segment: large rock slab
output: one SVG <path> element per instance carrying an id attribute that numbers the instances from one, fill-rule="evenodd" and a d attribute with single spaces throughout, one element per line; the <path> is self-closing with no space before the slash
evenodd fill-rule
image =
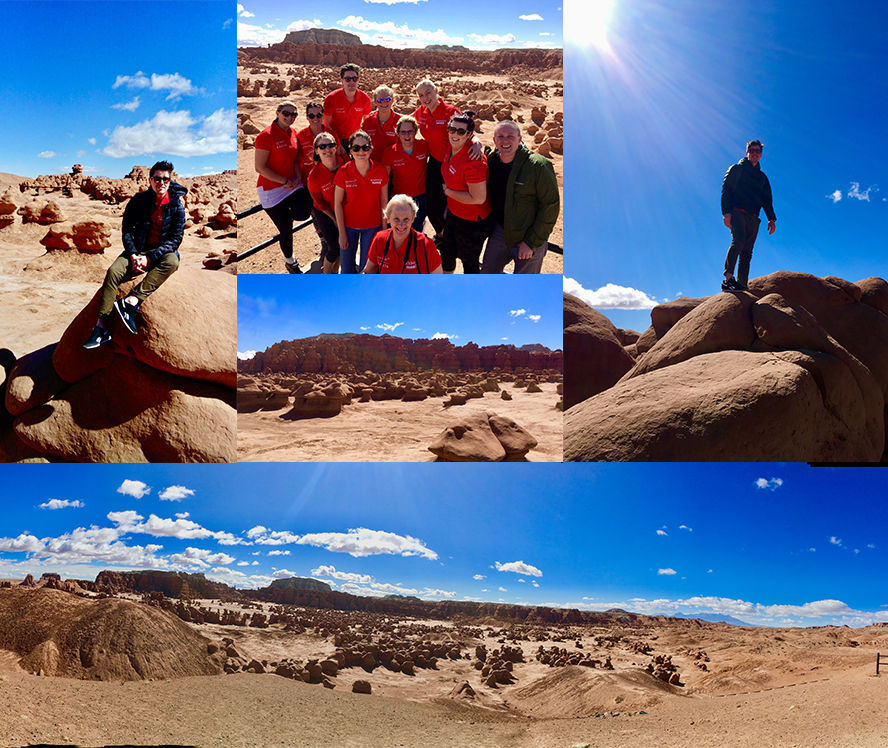
<path id="1" fill-rule="evenodd" d="M 450 461 L 495 462 L 505 459 L 506 451 L 492 430 L 486 412 L 465 416 L 460 422 L 447 427 L 427 449 L 442 459 Z"/>
<path id="2" fill-rule="evenodd" d="M 52 356 L 58 344 L 52 344 L 24 356 L 16 360 L 7 382 L 5 397 L 5 407 L 10 414 L 19 415 L 29 409 L 46 402 L 70 385 L 60 378 L 56 372 L 52 363 Z"/>

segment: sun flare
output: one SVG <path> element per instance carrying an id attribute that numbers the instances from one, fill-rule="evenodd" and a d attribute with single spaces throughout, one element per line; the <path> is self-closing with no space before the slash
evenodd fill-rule
<path id="1" fill-rule="evenodd" d="M 609 25 L 616 0 L 568 0 L 565 4 L 565 12 L 564 35 L 567 42 L 580 46 L 594 46 L 600 49 L 609 49 L 608 36 Z"/>

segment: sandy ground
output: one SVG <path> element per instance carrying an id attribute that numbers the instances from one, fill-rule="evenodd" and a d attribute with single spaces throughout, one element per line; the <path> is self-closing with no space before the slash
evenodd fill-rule
<path id="1" fill-rule="evenodd" d="M 418 402 L 384 401 L 363 403 L 355 401 L 335 417 L 289 420 L 284 417 L 288 410 L 238 414 L 238 462 L 312 461 L 325 462 L 349 461 L 400 462 L 434 462 L 437 458 L 426 448 L 445 428 L 465 415 L 488 411 L 510 417 L 534 436 L 540 444 L 526 456 L 527 462 L 562 461 L 562 413 L 554 407 L 560 398 L 556 393 L 556 384 L 540 383 L 542 392 L 529 394 L 507 382 L 499 386 L 512 392 L 513 400 L 504 402 L 497 393 L 485 393 L 484 398 L 472 398 L 464 405 L 444 408 L 442 404 L 447 398 L 431 398 Z"/>
<path id="2" fill-rule="evenodd" d="M 887 649 L 888 632 L 885 628 L 751 629 L 689 623 L 641 628 L 534 626 L 535 640 L 511 640 L 501 624 L 479 621 L 479 638 L 460 638 L 466 650 L 484 642 L 489 651 L 504 641 L 523 649 L 527 662 L 514 664 L 515 683 L 494 688 L 483 686 L 468 659 L 440 661 L 436 670 L 418 670 L 414 677 L 377 669 L 347 668 L 339 671 L 332 690 L 267 674 L 246 673 L 162 681 L 100 682 L 33 676 L 19 670 L 15 654 L 0 651 L 0 745 L 82 745 L 309 746 L 318 748 L 417 747 L 628 748 L 681 748 L 701 746 L 799 748 L 874 748 L 888 745 L 888 683 L 874 675 L 875 652 Z M 241 654 L 259 659 L 320 657 L 333 651 L 333 644 L 312 631 L 296 635 L 276 628 L 262 629 L 191 624 L 210 639 L 230 635 Z M 574 652 L 577 641 L 587 653 L 612 656 L 615 671 L 576 667 L 549 668 L 532 659 L 537 648 L 556 645 Z M 670 654 L 681 671 L 683 686 L 666 686 L 645 675 L 640 664 L 650 657 L 631 651 L 630 642 L 643 642 L 656 654 Z M 450 696 L 453 686 L 466 680 L 477 690 L 474 700 Z M 373 695 L 351 694 L 351 683 L 359 678 L 372 682 Z M 703 650 L 709 658 L 707 673 L 694 666 L 689 653 Z M 448 622 L 411 620 L 442 636 Z M 200 601 L 201 605 L 220 607 L 219 601 Z"/>
<path id="3" fill-rule="evenodd" d="M 47 233 L 48 228 L 34 223 L 23 224 L 17 215 L 15 224 L 0 230 L 0 308 L 13 312 L 0 314 L 0 348 L 9 348 L 18 357 L 58 341 L 68 325 L 98 290 L 107 269 L 122 251 L 121 220 L 125 204 L 112 206 L 80 193 L 68 198 L 54 192 L 34 198 L 25 194 L 15 198 L 19 206 L 35 198 L 39 202 L 57 201 L 67 222 L 94 220 L 102 221 L 112 226 L 111 245 L 102 254 L 92 255 L 80 254 L 76 250 L 48 252 L 39 242 Z M 229 236 L 218 238 L 204 238 L 193 235 L 196 228 L 186 230 L 180 250 L 181 265 L 202 268 L 202 262 L 209 252 L 236 248 L 236 238 Z M 0 190 L 10 186 L 16 187 L 25 178 L 4 174 L 0 180 Z"/>
<path id="4" fill-rule="evenodd" d="M 515 114 L 523 114 L 526 122 L 530 123 L 530 113 L 533 106 L 544 104 L 552 111 L 563 111 L 562 97 L 554 96 L 555 87 L 563 82 L 559 79 L 538 81 L 547 85 L 548 94 L 545 98 L 525 95 L 509 88 L 510 75 L 492 76 L 472 73 L 458 76 L 440 77 L 436 80 L 440 85 L 452 80 L 485 82 L 492 81 L 503 84 L 497 95 L 521 105 L 514 109 Z M 239 213 L 258 204 L 253 150 L 238 150 Z M 294 253 L 304 272 L 323 273 L 319 260 L 320 245 L 314 228 L 310 225 L 294 235 Z M 277 231 L 263 211 L 242 220 L 239 226 L 239 252 L 244 251 L 275 235 Z M 283 258 L 277 243 L 239 262 L 239 273 L 285 273 Z M 238 112 L 248 113 L 251 119 L 261 130 L 274 120 L 278 99 L 262 97 L 240 97 L 238 101 Z M 250 81 L 275 77 L 288 78 L 285 71 L 302 66 L 287 64 L 276 65 L 262 62 L 264 68 L 272 67 L 278 70 L 277 76 L 266 73 L 251 75 L 242 67 L 238 67 L 238 76 Z M 288 98 L 296 104 L 300 112 L 294 127 L 301 130 L 309 124 L 303 109 L 310 98 L 308 88 L 291 92 Z M 563 255 L 549 251 L 543 263 L 543 273 L 563 274 Z M 493 146 L 493 121 L 482 121 L 479 138 L 483 144 Z M 563 190 L 563 155 L 551 154 L 559 186 Z M 563 248 L 563 213 L 549 239 Z M 394 107 L 399 112 L 413 111 L 418 102 L 413 100 L 410 107 Z M 384 71 L 365 71 L 369 76 L 384 77 Z M 427 221 L 426 232 L 430 237 L 434 233 Z M 479 99 L 484 100 L 491 92 L 481 92 Z M 461 273 L 461 263 L 457 263 L 457 273 Z M 525 143 L 533 140 L 525 135 Z"/>

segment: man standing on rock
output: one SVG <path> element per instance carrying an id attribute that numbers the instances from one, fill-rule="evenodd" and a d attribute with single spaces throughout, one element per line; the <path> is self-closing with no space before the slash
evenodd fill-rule
<path id="1" fill-rule="evenodd" d="M 753 247 L 760 225 L 759 212 L 763 208 L 768 219 L 768 232 L 771 236 L 776 230 L 776 216 L 773 209 L 771 187 L 768 179 L 759 165 L 764 147 L 758 139 L 747 143 L 747 157 L 729 168 L 725 176 L 721 196 L 721 206 L 724 224 L 731 230 L 732 241 L 726 257 L 724 272 L 725 279 L 721 284 L 722 291 L 739 291 L 746 290 Z M 736 281 L 734 277 L 734 268 L 739 256 Z"/>
<path id="2" fill-rule="evenodd" d="M 175 272 L 179 264 L 178 248 L 182 241 L 185 223 L 185 208 L 179 199 L 187 193 L 187 189 L 181 185 L 171 182 L 173 167 L 169 161 L 160 161 L 150 168 L 149 190 L 137 194 L 127 203 L 122 221 L 123 252 L 109 268 L 102 286 L 97 323 L 90 338 L 83 346 L 87 349 L 97 348 L 112 339 L 109 324 L 112 311 L 116 310 L 129 331 L 137 335 L 136 315 L 143 301 Z M 119 285 L 142 273 L 147 273 L 141 282 L 125 297 L 115 301 Z"/>
<path id="3" fill-rule="evenodd" d="M 358 81 L 360 74 L 360 67 L 352 62 L 340 66 L 340 78 L 342 82 L 342 88 L 333 91 L 325 97 L 323 109 L 323 124 L 325 129 L 336 133 L 343 148 L 347 149 L 348 138 L 355 132 L 361 129 L 363 118 L 371 113 L 372 105 L 370 97 L 364 92 L 358 89 Z"/>
<path id="4" fill-rule="evenodd" d="M 557 221 L 560 211 L 560 199 L 556 177 L 552 163 L 543 156 L 533 153 L 522 143 L 520 126 L 512 120 L 501 120 L 494 128 L 495 151 L 489 155 L 489 187 L 495 221 L 493 232 L 488 241 L 483 260 L 482 273 L 502 273 L 505 267 L 514 259 L 516 274 L 539 274 L 547 251 L 549 237 Z"/>

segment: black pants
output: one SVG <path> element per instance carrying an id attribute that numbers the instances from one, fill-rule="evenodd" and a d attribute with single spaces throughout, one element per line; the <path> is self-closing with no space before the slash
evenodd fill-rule
<path id="1" fill-rule="evenodd" d="M 732 241 L 725 260 L 725 273 L 733 275 L 735 263 L 739 260 L 736 276 L 737 282 L 744 287 L 748 284 L 749 269 L 753 248 L 759 228 L 760 221 L 758 217 L 739 209 L 734 209 L 731 214 L 731 229 Z"/>
<path id="2" fill-rule="evenodd" d="M 457 256 L 462 262 L 464 274 L 480 274 L 480 256 L 485 240 L 489 237 L 493 224 L 493 218 L 492 214 L 486 218 L 473 221 L 460 218 L 454 215 L 448 210 L 445 216 L 444 230 L 439 246 L 442 259 L 442 267 L 445 272 L 451 272 L 455 270 Z"/>
<path id="3" fill-rule="evenodd" d="M 294 221 L 302 222 L 311 216 L 312 201 L 308 190 L 304 187 L 300 187 L 278 204 L 265 210 L 279 232 L 281 249 L 285 258 L 293 258 L 293 225 Z"/>
<path id="4" fill-rule="evenodd" d="M 336 262 L 340 256 L 339 237 L 338 228 L 333 220 L 325 213 L 313 207 L 311 213 L 316 228 L 325 242 L 326 246 L 325 259 L 331 262 Z"/>
<path id="5" fill-rule="evenodd" d="M 444 180 L 441 171 L 442 163 L 429 156 L 427 164 L 426 181 L 426 200 L 427 216 L 434 229 L 436 235 L 440 235 L 444 227 L 444 216 L 447 205 L 447 198 L 443 191 Z"/>

